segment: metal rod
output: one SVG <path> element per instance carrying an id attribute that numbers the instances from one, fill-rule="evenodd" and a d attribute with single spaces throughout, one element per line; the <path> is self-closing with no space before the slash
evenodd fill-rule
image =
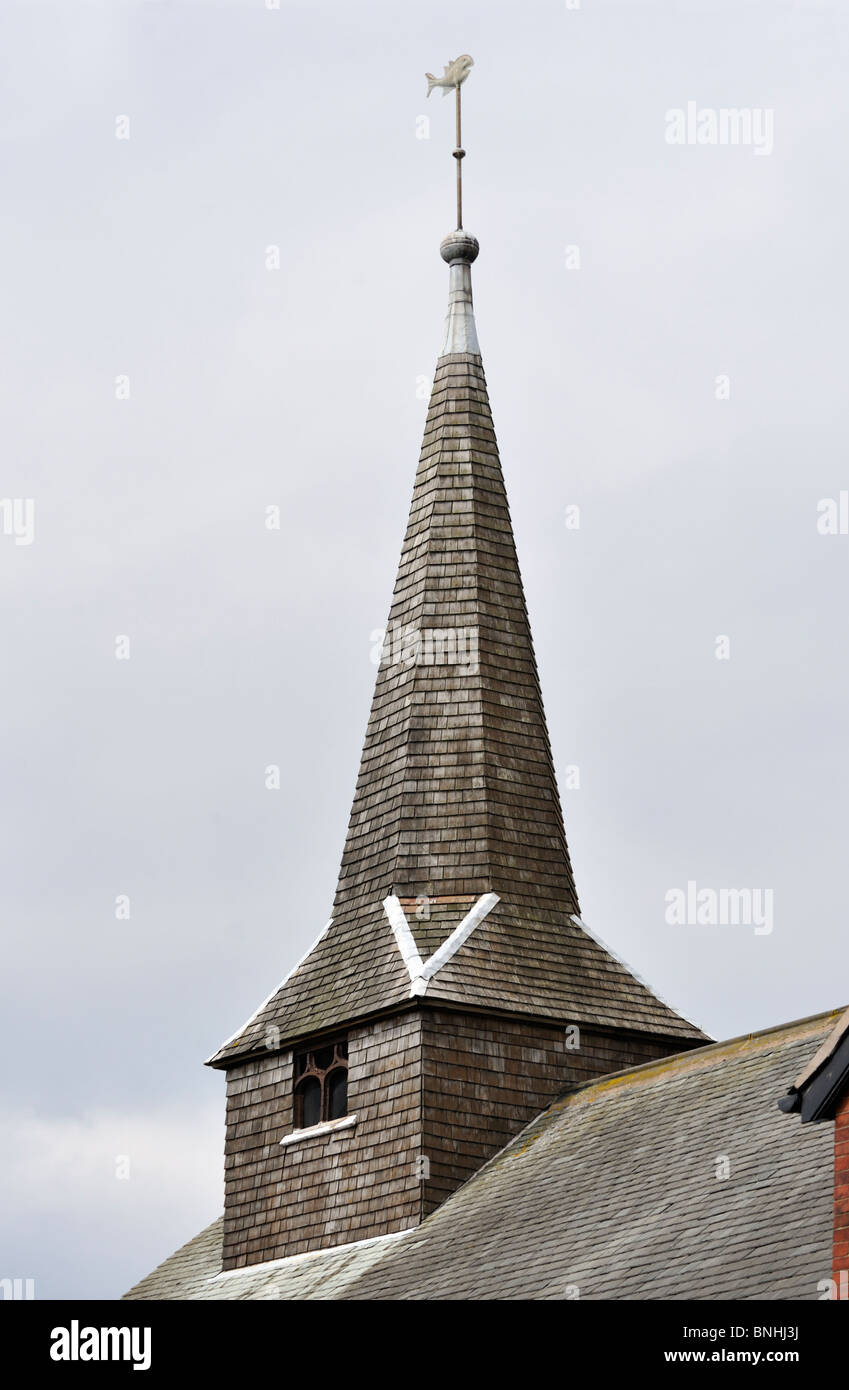
<path id="1" fill-rule="evenodd" d="M 457 228 L 462 230 L 462 160 L 464 153 L 462 149 L 461 130 L 461 87 L 458 82 L 456 89 L 456 145 L 455 156 L 457 163 Z"/>

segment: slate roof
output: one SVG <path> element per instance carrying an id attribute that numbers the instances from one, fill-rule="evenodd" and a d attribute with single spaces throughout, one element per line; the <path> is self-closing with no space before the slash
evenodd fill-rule
<path id="1" fill-rule="evenodd" d="M 329 928 L 314 950 L 251 1021 L 209 1061 L 218 1066 L 262 1048 L 269 1027 L 280 1044 L 398 1005 L 409 998 L 409 979 L 381 903 L 388 896 L 431 900 L 429 932 L 444 919 L 447 936 L 479 897 L 493 891 L 502 901 L 430 985 L 428 998 L 700 1041 L 704 1035 L 671 1010 L 572 920 L 580 912 L 568 850 L 518 561 L 481 356 L 453 351 L 438 360 L 413 495 Z"/>
<path id="2" fill-rule="evenodd" d="M 355 1300 L 511 1300 L 591 1299 L 816 1300 L 818 1280 L 830 1277 L 834 1145 L 830 1126 L 800 1126 L 778 1110 L 776 1100 L 834 1026 L 836 1011 L 750 1036 L 681 1053 L 585 1085 L 560 1098 L 420 1226 L 393 1238 L 287 1259 L 220 1277 L 220 1222 L 211 1226 L 132 1290 L 128 1298 L 317 1298 Z M 723 1155 L 731 1166 L 727 1179 L 715 1176 Z"/>

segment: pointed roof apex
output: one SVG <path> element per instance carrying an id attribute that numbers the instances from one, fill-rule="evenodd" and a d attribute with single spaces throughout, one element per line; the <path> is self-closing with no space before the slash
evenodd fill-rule
<path id="1" fill-rule="evenodd" d="M 459 353 L 480 354 L 474 316 L 471 280 L 471 266 L 479 253 L 479 244 L 476 238 L 460 228 L 444 237 L 440 246 L 440 254 L 449 266 L 449 301 L 443 342 L 439 357 Z"/>

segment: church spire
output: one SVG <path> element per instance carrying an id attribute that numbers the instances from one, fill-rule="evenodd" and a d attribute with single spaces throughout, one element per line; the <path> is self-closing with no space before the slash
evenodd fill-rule
<path id="1" fill-rule="evenodd" d="M 411 503 L 330 923 L 313 949 L 256 1014 L 210 1061 L 221 1066 L 286 1042 L 410 1005 L 411 1000 L 647 1034 L 679 1041 L 701 1037 L 583 929 L 568 850 L 520 572 L 473 312 L 471 274 L 479 242 L 462 228 L 460 88 L 473 62 L 464 54 L 428 84 L 457 92 L 457 229 L 443 239 L 440 251 L 449 268 L 449 304 Z"/>

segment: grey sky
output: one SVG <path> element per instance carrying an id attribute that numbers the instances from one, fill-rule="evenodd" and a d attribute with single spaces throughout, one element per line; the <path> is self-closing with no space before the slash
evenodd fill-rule
<path id="1" fill-rule="evenodd" d="M 755 0 L 736 4 L 484 3 L 182 3 L 6 5 L 0 18 L 3 65 L 3 497 L 35 498 L 34 544 L 0 534 L 0 628 L 5 670 L 2 821 L 4 1078 L 1 1277 L 35 1277 L 38 1297 L 116 1295 L 219 1212 L 224 1080 L 200 1064 L 286 973 L 328 918 L 374 679 L 369 635 L 385 621 L 426 411 L 416 380 L 433 373 L 448 285 L 437 247 L 453 216 L 452 102 L 426 97 L 424 75 L 466 50 L 477 62 L 465 89 L 465 222 L 482 244 L 473 275 L 478 323 L 585 922 L 673 1005 L 720 1038 L 849 1002 L 843 900 L 847 768 L 846 537 L 817 534 L 817 502 L 849 488 L 845 435 L 847 16 L 838 6 Z M 688 103 L 774 110 L 774 149 L 667 145 L 664 114 Z M 687 885 L 773 889 L 775 930 L 667 925 L 664 894 Z M 264 768 L 281 766 L 282 790 L 265 790 Z M 281 531 L 265 530 L 267 505 L 281 506 Z M 115 920 L 116 895 L 130 895 L 131 920 Z M 117 1154 L 130 1154 L 130 1181 L 115 1179 Z M 130 661 L 114 659 L 117 635 L 131 637 Z M 730 636 L 731 660 L 715 660 L 717 635 Z M 115 377 L 130 376 L 130 400 L 115 400 Z M 580 531 L 565 528 L 567 505 L 581 506 Z M 266 270 L 266 247 L 280 246 L 281 270 Z M 580 767 L 581 790 L 565 790 L 568 765 Z M 717 376 L 730 377 L 730 400 L 715 399 Z M 566 269 L 566 247 L 580 247 L 581 269 Z"/>

